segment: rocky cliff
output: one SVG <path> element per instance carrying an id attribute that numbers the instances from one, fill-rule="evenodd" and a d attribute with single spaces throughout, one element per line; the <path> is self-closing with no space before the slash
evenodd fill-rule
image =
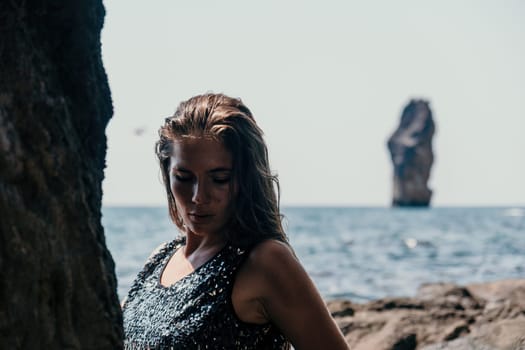
<path id="1" fill-rule="evenodd" d="M 351 349 L 357 350 L 525 350 L 525 280 L 505 280 L 497 282 L 459 286 L 445 283 L 422 285 L 415 298 L 387 298 L 363 304 L 357 304 L 344 300 L 328 302 L 329 308 L 343 332 Z"/>
<path id="2" fill-rule="evenodd" d="M 0 1 L 0 301 L 0 349 L 118 349 L 122 347 L 122 318 L 117 298 L 113 259 L 106 248 L 101 219 L 101 189 L 106 149 L 105 128 L 112 114 L 112 106 L 108 84 L 101 60 L 100 33 L 105 12 L 101 0 L 55 1 L 28 1 Z"/>
<path id="3" fill-rule="evenodd" d="M 429 102 L 422 100 L 411 100 L 407 106 L 403 110 L 400 123 L 397 129 L 388 140 L 388 148 L 390 152 L 394 168 L 393 185 L 393 198 L 392 202 L 393 206 L 428 206 L 430 203 L 432 192 L 427 185 L 433 160 L 432 139 L 435 129 L 432 113 L 429 107 Z"/>

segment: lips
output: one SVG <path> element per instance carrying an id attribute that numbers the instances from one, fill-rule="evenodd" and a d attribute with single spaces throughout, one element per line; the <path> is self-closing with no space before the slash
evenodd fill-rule
<path id="1" fill-rule="evenodd" d="M 204 213 L 189 213 L 188 216 L 191 221 L 197 223 L 202 223 L 210 221 L 213 217 L 213 215 L 212 214 Z"/>
<path id="2" fill-rule="evenodd" d="M 199 217 L 203 217 L 212 216 L 212 214 L 211 213 L 199 212 L 192 212 L 188 213 L 188 215 L 193 216 Z"/>

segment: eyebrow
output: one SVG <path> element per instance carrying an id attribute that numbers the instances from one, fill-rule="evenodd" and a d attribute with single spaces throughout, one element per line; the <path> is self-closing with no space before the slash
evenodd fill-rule
<path id="1" fill-rule="evenodd" d="M 218 168 L 214 168 L 208 171 L 208 173 L 225 172 L 231 172 L 232 170 L 231 168 L 221 167 L 216 167 Z M 173 169 L 175 171 L 190 173 L 191 173 L 191 171 L 182 167 L 178 166 L 174 166 Z"/>

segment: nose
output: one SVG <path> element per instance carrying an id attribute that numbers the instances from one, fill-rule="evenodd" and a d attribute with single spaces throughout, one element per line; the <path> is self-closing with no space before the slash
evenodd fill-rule
<path id="1" fill-rule="evenodd" d="M 204 181 L 195 181 L 193 188 L 192 198 L 192 202 L 199 204 L 207 203 L 209 200 L 209 191 Z"/>

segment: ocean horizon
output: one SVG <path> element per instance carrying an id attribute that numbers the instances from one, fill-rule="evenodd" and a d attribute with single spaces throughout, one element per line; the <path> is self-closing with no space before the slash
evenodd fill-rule
<path id="1" fill-rule="evenodd" d="M 464 284 L 525 277 L 525 206 L 466 207 L 452 206 L 421 208 L 398 208 L 366 206 L 284 206 L 280 209 L 284 215 L 284 226 L 292 246 L 301 262 L 324 298 L 328 300 L 343 298 L 359 303 L 388 296 L 413 296 L 422 283 L 447 282 Z M 112 206 L 104 205 L 102 211 L 107 245 L 115 261 L 119 296 L 122 300 L 152 250 L 160 244 L 173 239 L 180 234 L 169 219 L 166 206 Z"/>

